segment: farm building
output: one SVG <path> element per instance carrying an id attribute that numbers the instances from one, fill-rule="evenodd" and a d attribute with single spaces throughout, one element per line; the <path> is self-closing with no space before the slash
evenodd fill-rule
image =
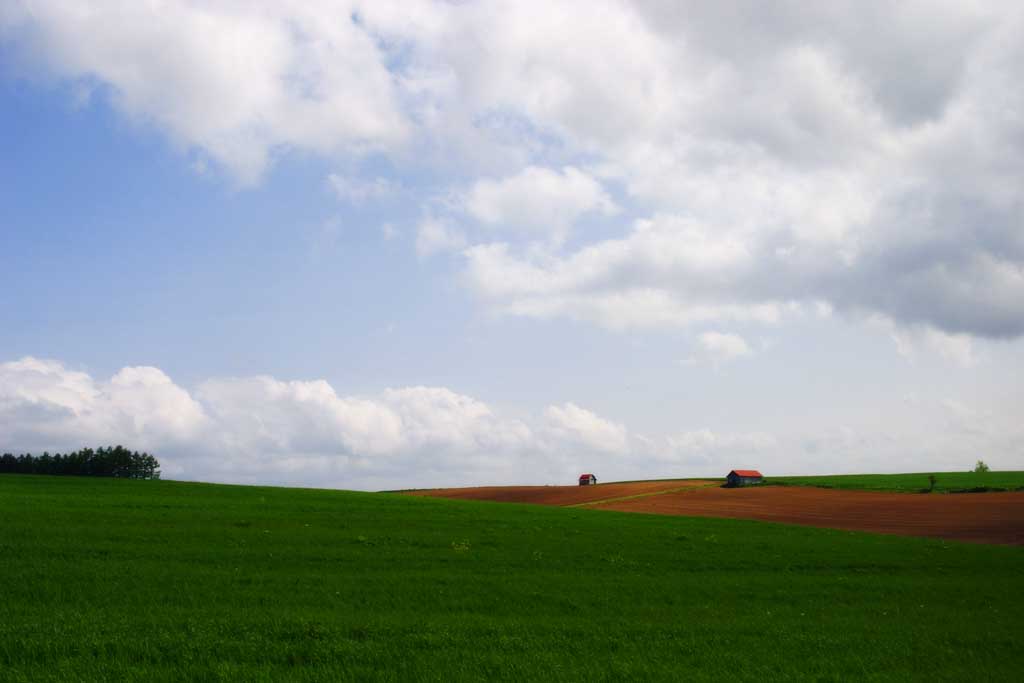
<path id="1" fill-rule="evenodd" d="M 589 473 L 579 475 L 579 485 L 582 486 L 589 485 L 593 485 L 597 483 L 597 479 L 594 475 Z"/>
<path id="2" fill-rule="evenodd" d="M 737 487 L 754 484 L 758 484 L 763 482 L 763 476 L 759 471 L 753 470 L 732 470 L 726 477 L 727 483 L 726 485 L 730 487 Z"/>

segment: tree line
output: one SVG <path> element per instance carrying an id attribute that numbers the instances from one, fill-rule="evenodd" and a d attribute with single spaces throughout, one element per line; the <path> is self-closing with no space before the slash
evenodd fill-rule
<path id="1" fill-rule="evenodd" d="M 155 457 L 145 452 L 131 451 L 119 445 L 112 447 L 94 449 L 86 448 L 65 454 L 59 453 L 52 455 L 45 451 L 40 457 L 30 454 L 14 455 L 6 452 L 0 458 L 0 473 L 23 474 L 41 474 L 110 477 L 116 477 L 136 479 L 160 479 L 159 463 Z"/>

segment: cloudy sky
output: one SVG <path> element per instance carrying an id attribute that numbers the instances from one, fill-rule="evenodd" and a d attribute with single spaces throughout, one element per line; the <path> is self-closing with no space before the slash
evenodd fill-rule
<path id="1" fill-rule="evenodd" d="M 7 0 L 0 13 L 0 451 L 41 452 L 117 443 L 156 453 L 168 478 L 372 489 L 491 483 L 570 483 L 583 470 L 603 480 L 723 474 L 733 467 L 759 468 L 768 474 L 965 470 L 981 457 L 995 469 L 1024 469 L 1024 5 L 1018 2 L 530 2 L 137 0 L 84 2 Z"/>

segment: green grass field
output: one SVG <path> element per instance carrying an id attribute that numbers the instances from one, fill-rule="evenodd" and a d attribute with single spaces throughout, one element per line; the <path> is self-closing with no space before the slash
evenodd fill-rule
<path id="1" fill-rule="evenodd" d="M 929 488 L 929 474 L 934 474 L 936 481 L 934 492 L 940 493 L 980 491 L 1007 491 L 1024 490 L 1024 471 L 1004 471 L 983 473 L 965 472 L 950 472 L 891 474 L 866 474 L 844 475 L 778 477 L 766 477 L 766 483 L 774 485 L 794 485 L 841 489 L 856 489 L 899 492 L 920 492 Z"/>
<path id="2" fill-rule="evenodd" d="M 269 680 L 758 680 L 1019 680 L 1024 630 L 1024 548 L 976 545 L 730 520 L 700 519 L 330 491 L 11 475 L 0 477 L 0 676 L 1 680 Z"/>

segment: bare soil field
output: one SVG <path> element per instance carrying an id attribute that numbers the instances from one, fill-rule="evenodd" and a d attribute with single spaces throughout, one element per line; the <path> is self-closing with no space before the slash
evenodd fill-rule
<path id="1" fill-rule="evenodd" d="M 976 542 L 1024 545 L 1024 492 L 970 494 L 911 494 L 767 486 L 735 489 L 709 487 L 594 505 L 598 508 L 633 512 L 749 519 L 902 535 L 925 536 Z"/>
<path id="2" fill-rule="evenodd" d="M 567 506 L 624 497 L 669 491 L 683 487 L 709 485 L 707 480 L 670 480 L 666 481 L 646 481 L 600 484 L 587 486 L 507 486 L 418 490 L 404 492 L 408 495 L 425 496 L 456 499 L 525 503 L 561 506 Z"/>
<path id="3" fill-rule="evenodd" d="M 935 537 L 970 542 L 1024 545 L 1024 492 L 969 494 L 915 494 L 791 487 L 758 487 L 727 489 L 699 480 L 614 483 L 587 487 L 571 486 L 480 487 L 410 491 L 409 495 L 564 506 L 584 504 L 592 508 L 659 514 L 747 519 L 889 534 Z"/>

